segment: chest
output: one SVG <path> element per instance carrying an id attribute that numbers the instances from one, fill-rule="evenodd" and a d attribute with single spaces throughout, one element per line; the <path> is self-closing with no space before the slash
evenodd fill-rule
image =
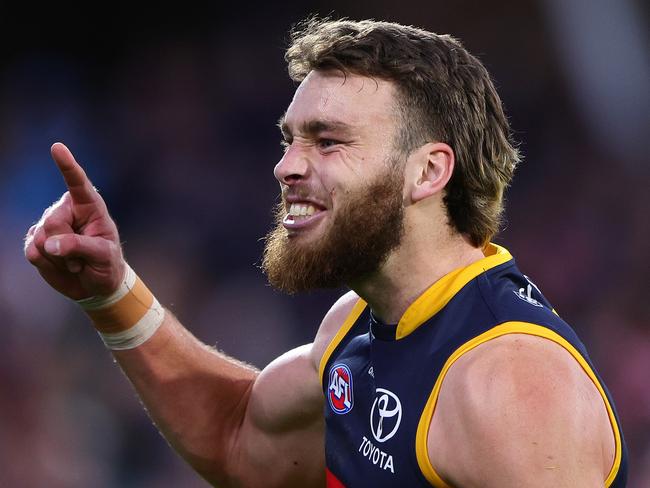
<path id="1" fill-rule="evenodd" d="M 418 336 L 398 341 L 384 341 L 373 339 L 369 332 L 352 337 L 333 354 L 325 371 L 323 388 L 326 398 L 326 456 L 328 468 L 337 475 L 344 486 L 430 486 L 421 473 L 418 461 L 418 429 L 422 419 L 423 411 L 446 356 L 429 341 L 418 340 Z"/>

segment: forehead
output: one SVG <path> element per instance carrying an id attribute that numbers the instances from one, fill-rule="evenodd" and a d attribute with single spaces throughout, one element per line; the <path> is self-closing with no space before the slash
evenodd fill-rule
<path id="1" fill-rule="evenodd" d="M 362 131 L 372 129 L 376 131 L 391 130 L 395 123 L 395 88 L 392 82 L 351 74 L 344 75 L 338 71 L 311 71 L 298 87 L 284 117 L 285 124 L 292 130 L 298 130 L 301 125 L 320 120 L 340 122 Z"/>

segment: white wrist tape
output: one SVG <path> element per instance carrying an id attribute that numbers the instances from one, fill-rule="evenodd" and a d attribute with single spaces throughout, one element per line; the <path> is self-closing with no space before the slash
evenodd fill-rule
<path id="1" fill-rule="evenodd" d="M 76 301 L 91 318 L 102 340 L 109 349 L 116 350 L 122 350 L 135 348 L 147 341 L 155 333 L 162 323 L 164 318 L 164 309 L 127 263 L 125 276 L 117 290 L 109 296 L 98 296 Z"/>

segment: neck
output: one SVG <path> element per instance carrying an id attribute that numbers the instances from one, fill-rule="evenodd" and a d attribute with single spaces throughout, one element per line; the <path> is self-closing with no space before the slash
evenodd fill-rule
<path id="1" fill-rule="evenodd" d="M 453 270 L 467 266 L 483 258 L 483 252 L 473 246 L 460 235 L 456 233 L 451 234 L 446 231 L 436 239 L 415 239 L 410 241 L 405 238 L 398 248 L 388 258 L 379 271 L 351 285 L 352 289 L 369 304 L 375 315 L 385 323 L 397 323 L 407 309 L 424 291 L 441 278 Z"/>

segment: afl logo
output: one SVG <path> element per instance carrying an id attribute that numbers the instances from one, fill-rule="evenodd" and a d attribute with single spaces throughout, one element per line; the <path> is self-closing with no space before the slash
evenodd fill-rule
<path id="1" fill-rule="evenodd" d="M 333 366 L 330 371 L 329 378 L 328 395 L 329 403 L 333 411 L 338 414 L 347 414 L 353 407 L 353 385 L 352 374 L 347 365 L 340 363 Z"/>
<path id="2" fill-rule="evenodd" d="M 394 436 L 400 426 L 402 414 L 402 408 L 400 400 L 395 394 L 388 390 L 381 388 L 377 388 L 375 399 L 372 406 L 370 417 L 371 430 L 374 437 L 378 442 L 384 442 Z"/>

